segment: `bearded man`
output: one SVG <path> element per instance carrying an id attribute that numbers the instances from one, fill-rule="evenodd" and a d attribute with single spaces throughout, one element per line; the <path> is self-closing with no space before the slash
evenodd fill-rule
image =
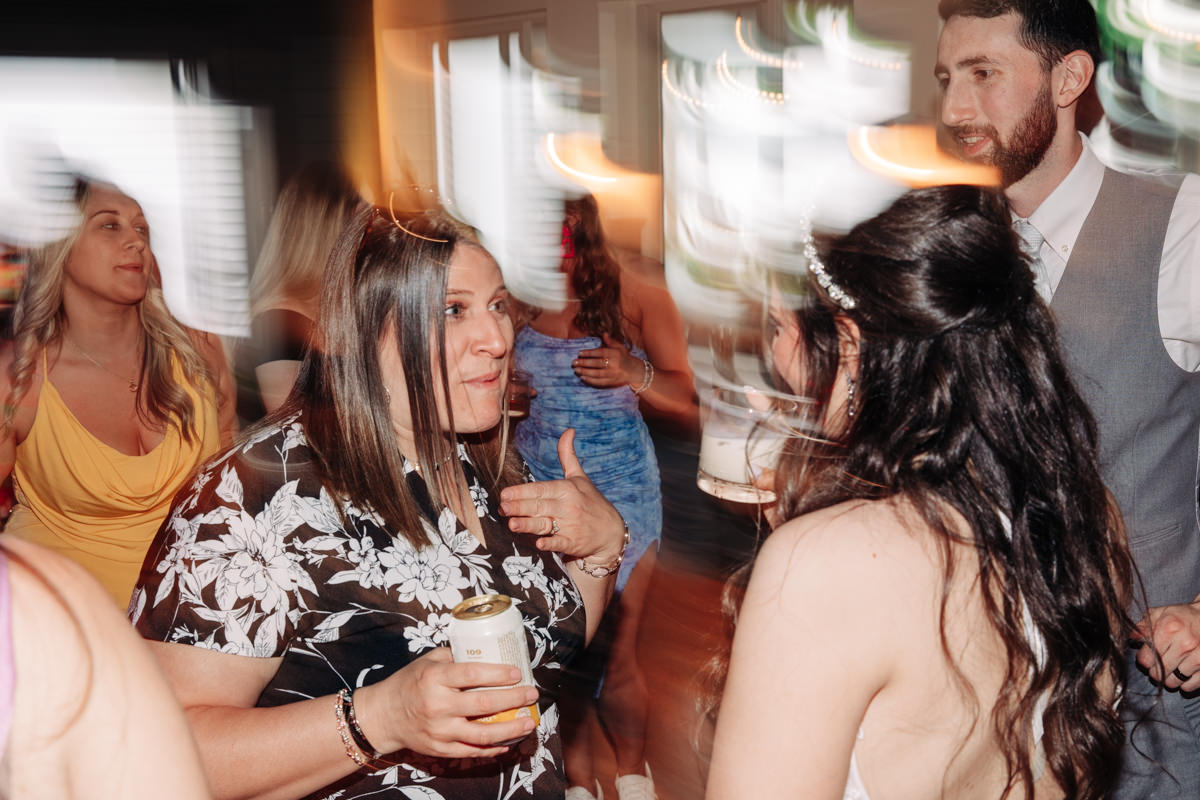
<path id="1" fill-rule="evenodd" d="M 1093 78 L 1100 52 L 1096 15 L 1088 0 L 941 0 L 937 67 L 942 140 L 966 160 L 997 166 L 1014 218 L 1014 228 L 1025 242 L 1040 294 L 1052 305 L 1073 377 L 1100 424 L 1101 470 L 1124 515 L 1132 554 L 1144 587 L 1132 610 L 1139 646 L 1131 647 L 1123 714 L 1128 737 L 1118 798 L 1200 798 L 1200 563 L 1200 526 L 1197 521 L 1197 474 L 1200 427 L 1200 178 L 1192 174 L 1172 183 L 1129 176 L 1105 168 L 1076 127 L 1080 101 Z"/>

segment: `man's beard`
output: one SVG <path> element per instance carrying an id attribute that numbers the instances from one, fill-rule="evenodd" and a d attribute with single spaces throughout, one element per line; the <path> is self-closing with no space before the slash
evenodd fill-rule
<path id="1" fill-rule="evenodd" d="M 1017 124 L 1008 143 L 1002 143 L 996 128 L 990 125 L 979 127 L 963 125 L 952 130 L 955 137 L 976 132 L 991 139 L 993 145 L 993 151 L 987 162 L 999 169 L 1002 186 L 1007 188 L 1021 180 L 1041 163 L 1057 132 L 1057 116 L 1048 83 L 1039 92 L 1028 112 Z"/>

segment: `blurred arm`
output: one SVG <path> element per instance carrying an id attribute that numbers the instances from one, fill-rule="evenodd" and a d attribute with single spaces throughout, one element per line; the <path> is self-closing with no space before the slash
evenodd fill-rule
<path id="1" fill-rule="evenodd" d="M 13 633 L 17 686 L 13 726 L 8 757 L 13 797 L 27 796 L 74 798 L 175 798 L 197 800 L 210 797 L 198 754 L 186 721 L 162 673 L 141 640 L 101 588 L 81 567 L 51 552 L 9 537 L 4 548 L 28 564 L 28 568 L 11 559 Z"/>
<path id="2" fill-rule="evenodd" d="M 686 334 L 682 318 L 670 294 L 667 290 L 625 273 L 623 277 L 632 294 L 631 298 L 637 309 L 644 349 L 654 368 L 654 377 L 650 385 L 639 397 L 643 412 L 655 417 L 665 417 L 676 420 L 697 416 L 698 412 L 692 372 L 688 360 Z M 639 374 L 630 384 L 639 388 L 643 380 Z"/>
<path id="3" fill-rule="evenodd" d="M 292 360 L 278 360 L 261 364 L 255 367 L 255 374 L 259 389 L 259 394 L 267 413 L 272 413 L 286 400 L 294 385 L 298 374 L 301 362 Z"/>

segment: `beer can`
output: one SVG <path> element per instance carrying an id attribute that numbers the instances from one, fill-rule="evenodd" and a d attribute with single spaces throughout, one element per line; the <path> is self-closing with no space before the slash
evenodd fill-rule
<path id="1" fill-rule="evenodd" d="M 517 667 L 521 673 L 520 685 L 534 686 L 522 616 L 508 596 L 499 594 L 477 595 L 463 601 L 453 607 L 449 633 L 452 656 L 455 662 L 472 662 L 506 664 Z M 532 718 L 538 725 L 539 715 L 536 703 L 526 706 L 508 710 L 475 719 L 487 723 L 507 721 L 520 718 Z M 486 690 L 498 687 L 479 687 L 470 691 Z"/>

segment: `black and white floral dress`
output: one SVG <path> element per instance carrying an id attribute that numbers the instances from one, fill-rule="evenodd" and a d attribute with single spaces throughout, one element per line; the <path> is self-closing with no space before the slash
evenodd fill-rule
<path id="1" fill-rule="evenodd" d="M 459 451 L 487 544 L 481 544 L 451 512 L 426 510 L 425 528 L 431 544 L 419 550 L 385 530 L 377 515 L 342 501 L 348 527 L 342 525 L 333 499 L 318 481 L 301 422 L 296 417 L 269 429 L 204 466 L 189 489 L 181 491 L 148 554 L 129 611 L 138 631 L 148 639 L 192 645 L 247 657 L 283 657 L 279 669 L 258 700 L 259 707 L 277 706 L 378 682 L 431 648 L 446 645 L 451 609 L 464 598 L 493 592 L 511 595 L 524 617 L 534 676 L 540 692 L 538 729 L 500 759 L 448 760 L 401 753 L 403 765 L 376 772 L 364 769 L 309 796 L 323 798 L 404 798 L 411 800 L 562 798 L 565 788 L 556 700 L 564 665 L 583 644 L 586 623 L 581 599 L 559 556 L 536 549 L 532 537 L 509 532 L 461 445 Z M 406 478 L 416 498 L 428 498 L 422 477 L 408 465 Z M 328 724 L 336 725 L 331 702 Z"/>

